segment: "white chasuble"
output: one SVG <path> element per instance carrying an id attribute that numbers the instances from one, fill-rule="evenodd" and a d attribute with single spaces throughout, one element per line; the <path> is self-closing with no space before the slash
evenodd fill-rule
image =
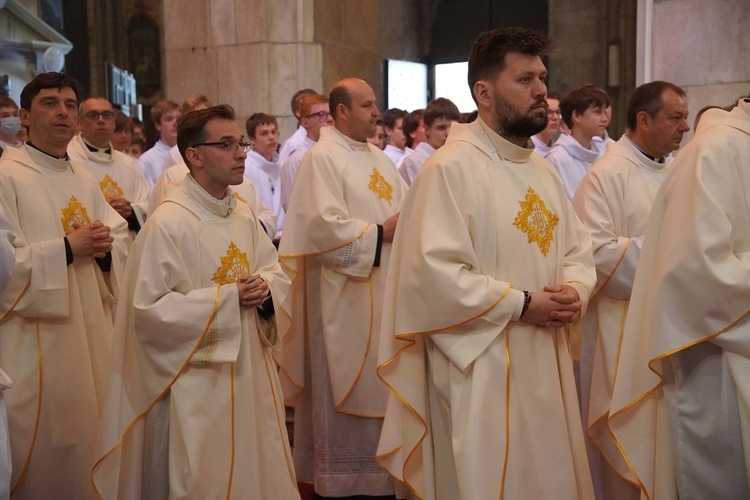
<path id="1" fill-rule="evenodd" d="M 607 151 L 592 167 L 582 180 L 572 201 L 575 210 L 592 236 L 594 257 L 597 271 L 597 285 L 589 309 L 589 314 L 594 316 L 592 332 L 584 329 L 585 347 L 581 362 L 581 370 L 583 407 L 587 412 L 588 435 L 620 477 L 633 481 L 628 469 L 608 431 L 607 420 L 619 355 L 625 357 L 631 353 L 621 351 L 622 336 L 637 265 L 643 242 L 643 237 L 655 195 L 668 171 L 666 164 L 650 160 L 639 151 L 627 136 L 623 135 L 616 143 L 611 143 Z"/>
<path id="2" fill-rule="evenodd" d="M 162 203 L 140 232 L 126 270 L 127 280 L 123 292 L 128 299 L 118 310 L 113 351 L 113 372 L 97 464 L 92 475 L 98 492 L 106 498 L 141 498 L 147 475 L 155 473 L 143 467 L 151 461 L 145 423 L 160 401 L 168 401 L 169 409 L 163 413 L 168 429 L 167 464 L 157 464 L 158 473 L 168 473 L 168 498 L 299 498 L 284 421 L 283 399 L 270 350 L 281 348 L 279 328 L 285 328 L 287 316 L 280 307 L 290 285 L 278 263 L 274 247 L 249 208 L 228 195 L 229 203 L 211 198 L 189 175 Z M 269 283 L 277 314 L 266 321 L 253 309 L 240 309 L 236 282 L 240 277 L 258 273 Z"/>
<path id="3" fill-rule="evenodd" d="M 620 355 L 609 414 L 609 428 L 631 471 L 630 479 L 642 488 L 642 498 L 745 498 L 749 497 L 747 464 L 750 451 L 750 327 L 746 318 L 750 310 L 750 212 L 747 202 L 750 180 L 747 160 L 750 156 L 750 102 L 742 101 L 730 112 L 712 108 L 703 115 L 696 136 L 677 154 L 671 170 L 657 193 L 645 234 L 624 331 Z M 681 396 L 690 404 L 670 406 L 670 395 L 686 387 Z M 713 351 L 715 360 L 699 358 Z M 718 360 L 714 370 L 706 370 Z M 669 415 L 677 409 L 682 415 Z"/>
<path id="4" fill-rule="evenodd" d="M 73 162 L 86 168 L 96 180 L 105 199 L 124 198 L 129 201 L 140 225 L 145 223 L 148 208 L 149 186 L 148 182 L 136 165 L 134 160 L 128 156 L 116 150 L 110 145 L 110 154 L 89 151 L 81 135 L 76 135 L 68 145 L 68 152 Z"/>
<path id="5" fill-rule="evenodd" d="M 106 285 L 102 272 L 93 258 L 77 257 L 67 266 L 64 238 L 76 224 L 86 225 L 97 220 L 110 227 L 114 238 L 110 278 L 116 295 L 130 239 L 125 221 L 107 204 L 94 180 L 84 168 L 48 156 L 30 147 L 6 149 L 0 163 L 0 201 L 15 233 L 15 265 L 9 286 L 0 296 L 0 364 L 14 382 L 13 388 L 3 392 L 7 403 L 13 465 L 12 489 L 14 498 L 94 498 L 90 483 L 90 471 L 95 459 L 95 447 L 104 400 L 112 338 L 111 308 L 116 299 Z"/>
<path id="6" fill-rule="evenodd" d="M 378 449 L 378 461 L 397 478 L 403 480 L 419 499 L 521 498 L 584 499 L 593 497 L 574 382 L 572 353 L 579 340 L 573 328 L 546 329 L 512 320 L 525 290 L 536 291 L 547 285 L 567 284 L 575 288 L 585 305 L 595 282 L 590 239 L 568 201 L 564 187 L 551 165 L 530 149 L 517 147 L 501 138 L 480 122 L 468 125 L 454 124 L 446 145 L 431 156 L 411 186 L 401 214 L 394 241 L 384 309 L 378 374 L 392 391 Z"/>
<path id="7" fill-rule="evenodd" d="M 382 301 L 391 245 L 384 242 L 378 250 L 378 226 L 399 211 L 406 186 L 393 165 L 381 151 L 365 142 L 354 141 L 332 127 L 321 129 L 321 139 L 305 155 L 293 186 L 280 253 L 282 262 L 293 281 L 288 308 L 292 313 L 292 327 L 278 358 L 282 383 L 288 403 L 295 404 L 295 460 L 301 480 L 314 481 L 318 494 L 336 496 L 357 494 L 384 495 L 394 493 L 391 479 L 373 461 L 388 392 L 377 378 L 376 371 Z M 379 251 L 379 266 L 373 265 Z"/>

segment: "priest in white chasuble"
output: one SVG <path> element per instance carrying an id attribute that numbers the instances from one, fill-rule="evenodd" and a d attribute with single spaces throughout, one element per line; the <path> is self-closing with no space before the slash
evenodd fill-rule
<path id="1" fill-rule="evenodd" d="M 630 354 L 620 357 L 609 412 L 609 427 L 641 490 L 641 498 L 750 498 L 750 474 L 746 465 L 750 462 L 750 335 L 750 211 L 746 200 L 750 187 L 750 99 L 742 99 L 731 112 L 712 108 L 703 114 L 694 137 L 676 156 L 671 170 L 657 193 L 646 230 L 625 326 L 621 350 Z"/>
<path id="2" fill-rule="evenodd" d="M 57 73 L 43 73 L 34 78 L 23 90 L 21 96 L 21 121 L 29 130 L 29 141 L 21 148 L 7 148 L 0 162 L 0 202 L 14 233 L 15 264 L 9 285 L 0 296 L 0 365 L 13 381 L 13 387 L 4 391 L 8 414 L 13 470 L 11 493 L 12 498 L 94 498 L 89 472 L 95 460 L 96 437 L 103 408 L 112 337 L 112 309 L 130 241 L 126 222 L 107 203 L 93 178 L 86 170 L 69 160 L 66 149 L 78 123 L 77 82 L 73 78 Z M 105 274 L 111 278 L 112 290 L 105 283 Z"/>
<path id="3" fill-rule="evenodd" d="M 234 120 L 234 111 L 227 105 L 187 113 L 178 123 L 178 146 L 191 171 L 177 188 L 168 191 L 164 200 L 140 231 L 128 262 L 122 300 L 117 310 L 113 351 L 113 371 L 93 479 L 96 490 L 104 499 L 173 498 L 293 499 L 299 497 L 285 425 L 283 399 L 271 351 L 280 349 L 283 330 L 288 318 L 280 306 L 288 292 L 289 280 L 279 266 L 276 250 L 249 206 L 237 201 L 230 186 L 242 183 L 246 153 L 249 147 Z"/>
<path id="4" fill-rule="evenodd" d="M 407 193 L 393 244 L 385 296 L 378 373 L 391 392 L 378 450 L 378 462 L 397 478 L 404 481 L 417 499 L 593 499 L 573 370 L 573 359 L 580 347 L 580 319 L 596 280 L 589 235 L 573 211 L 562 183 L 551 164 L 535 153 L 530 136 L 546 128 L 546 69 L 540 58 L 551 46 L 546 35 L 521 28 L 505 28 L 484 33 L 476 40 L 469 57 L 469 79 L 480 117 L 471 124 L 453 124 L 446 144 L 428 159 Z"/>
<path id="5" fill-rule="evenodd" d="M 72 161 L 86 168 L 96 180 L 105 199 L 127 221 L 133 238 L 145 221 L 148 207 L 149 186 L 148 182 L 136 165 L 133 159 L 113 148 L 110 139 L 115 127 L 115 114 L 111 103 L 103 98 L 94 97 L 84 100 L 79 107 L 79 116 L 81 133 L 73 138 L 67 148 Z"/>
<path id="6" fill-rule="evenodd" d="M 280 245 L 280 258 L 293 281 L 288 308 L 292 314 L 292 326 L 279 356 L 282 383 L 288 403 L 295 406 L 294 459 L 300 481 L 314 483 L 316 492 L 322 496 L 393 495 L 394 480 L 373 461 L 387 398 L 387 390 L 376 376 L 381 310 L 391 242 L 406 185 L 389 159 L 366 139 L 374 133 L 379 114 L 371 87 L 364 81 L 352 78 L 339 81 L 330 94 L 330 107 L 335 125 L 321 129 L 319 141 L 305 155 L 293 186 L 284 233 Z"/>

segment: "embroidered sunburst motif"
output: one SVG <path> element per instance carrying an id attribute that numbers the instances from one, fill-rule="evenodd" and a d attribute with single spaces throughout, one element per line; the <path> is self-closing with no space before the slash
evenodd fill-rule
<path id="1" fill-rule="evenodd" d="M 104 196 L 108 201 L 114 198 L 122 198 L 124 193 L 117 183 L 109 175 L 105 175 L 105 177 L 99 182 L 99 186 L 101 191 Z"/>
<path id="2" fill-rule="evenodd" d="M 374 166 L 373 171 L 370 177 L 369 189 L 373 192 L 377 194 L 379 198 L 387 201 L 391 206 L 393 188 Z"/>
<path id="3" fill-rule="evenodd" d="M 250 274 L 250 268 L 246 253 L 242 252 L 233 242 L 230 242 L 226 256 L 220 258 L 221 262 L 221 266 L 216 271 L 211 280 L 219 285 L 229 284 L 237 282 L 242 277 Z"/>
<path id="4" fill-rule="evenodd" d="M 82 226 L 86 226 L 91 224 L 86 208 L 82 206 L 75 196 L 72 195 L 67 208 L 61 208 L 62 214 L 61 221 L 65 234 L 69 234 L 76 229 L 72 225 L 76 223 Z"/>
<path id="5" fill-rule="evenodd" d="M 554 229 L 559 221 L 558 216 L 550 211 L 546 206 L 544 202 L 534 190 L 529 185 L 525 200 L 519 201 L 521 208 L 514 221 L 513 225 L 528 235 L 528 243 L 536 243 L 544 256 L 548 255 L 550 244 L 554 238 Z"/>

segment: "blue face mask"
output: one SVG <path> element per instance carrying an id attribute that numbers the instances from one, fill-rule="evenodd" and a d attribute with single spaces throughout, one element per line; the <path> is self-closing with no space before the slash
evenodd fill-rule
<path id="1" fill-rule="evenodd" d="M 11 136 L 15 136 L 19 132 L 21 124 L 19 117 L 6 117 L 4 118 L 0 118 L 0 130 L 4 135 Z"/>

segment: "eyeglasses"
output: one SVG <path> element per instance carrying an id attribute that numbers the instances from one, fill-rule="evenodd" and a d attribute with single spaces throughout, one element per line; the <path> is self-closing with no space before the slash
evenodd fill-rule
<path id="1" fill-rule="evenodd" d="M 310 118 L 314 116 L 321 120 L 324 120 L 328 118 L 332 114 L 329 112 L 321 111 L 319 112 L 310 114 L 304 117 L 305 118 Z"/>
<path id="2" fill-rule="evenodd" d="M 251 147 L 251 143 L 247 142 L 221 141 L 215 142 L 207 142 L 195 144 L 191 147 L 205 146 L 209 146 L 220 147 L 225 151 L 236 151 L 241 148 L 246 153 L 250 151 Z"/>
<path id="3" fill-rule="evenodd" d="M 99 120 L 98 119 L 100 115 L 104 120 L 110 120 L 114 118 L 115 114 L 113 111 L 108 110 L 101 112 L 94 111 L 90 111 L 81 116 L 91 121 Z"/>
<path id="4" fill-rule="evenodd" d="M 556 110 L 548 109 L 547 112 L 547 116 L 555 116 L 553 115 L 561 116 L 561 110 Z"/>

